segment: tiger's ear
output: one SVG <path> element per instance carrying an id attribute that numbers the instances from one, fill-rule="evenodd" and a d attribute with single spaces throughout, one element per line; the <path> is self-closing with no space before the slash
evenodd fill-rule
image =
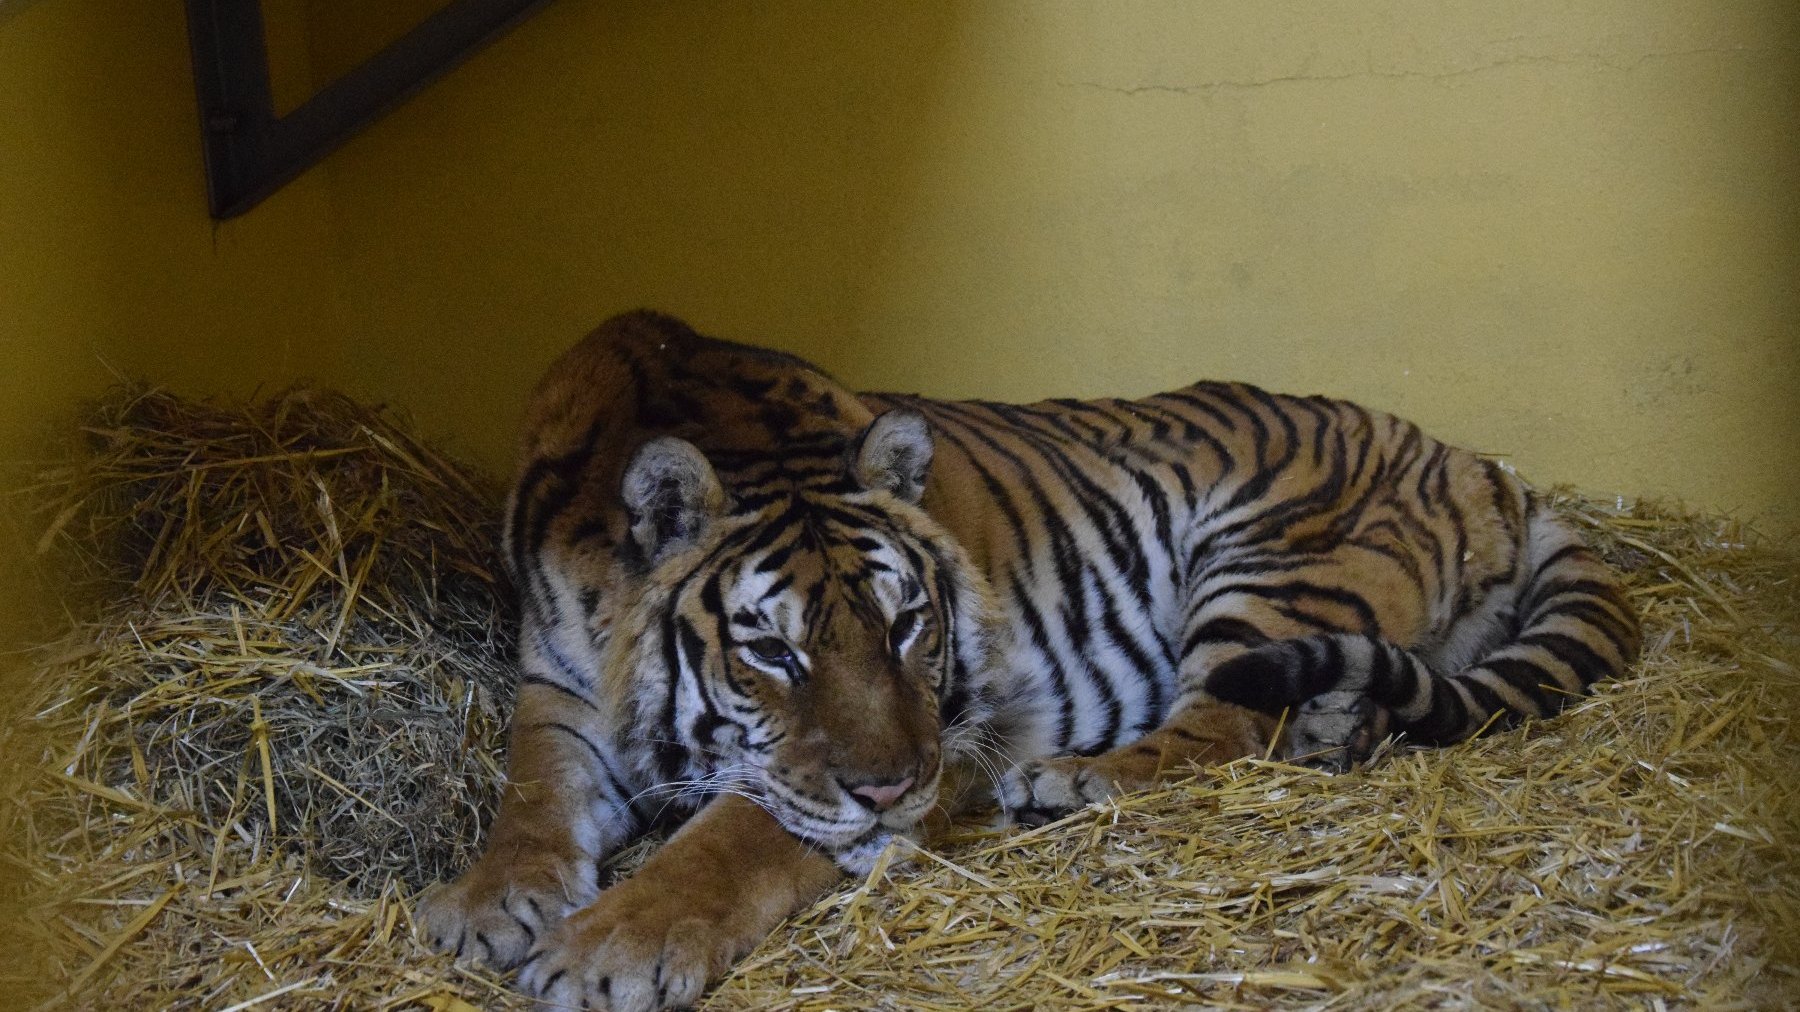
<path id="1" fill-rule="evenodd" d="M 693 444 L 678 438 L 665 436 L 649 441 L 637 450 L 625 470 L 620 493 L 627 512 L 631 537 L 648 562 L 654 564 L 674 550 L 694 542 L 712 520 L 724 512 L 728 499 L 710 463 Z"/>
<path id="2" fill-rule="evenodd" d="M 884 489 L 907 502 L 916 504 L 920 501 L 933 454 L 933 442 L 926 420 L 919 413 L 897 408 L 879 415 L 863 432 L 852 447 L 851 470 L 853 479 L 865 489 Z"/>

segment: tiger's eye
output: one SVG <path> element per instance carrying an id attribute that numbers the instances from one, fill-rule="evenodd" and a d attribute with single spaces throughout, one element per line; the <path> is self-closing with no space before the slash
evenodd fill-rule
<path id="1" fill-rule="evenodd" d="M 914 609 L 896 616 L 889 638 L 889 648 L 891 653 L 898 656 L 908 644 L 908 641 L 923 622 L 923 609 Z"/>
<path id="2" fill-rule="evenodd" d="M 760 660 L 773 666 L 789 667 L 794 663 L 795 658 L 790 648 L 782 640 L 772 637 L 764 637 L 752 641 L 747 644 L 748 649 Z"/>

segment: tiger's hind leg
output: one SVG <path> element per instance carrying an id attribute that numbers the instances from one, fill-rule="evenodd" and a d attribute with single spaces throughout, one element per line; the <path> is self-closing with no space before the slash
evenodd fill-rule
<path id="1" fill-rule="evenodd" d="M 1030 825 L 1042 824 L 1078 808 L 1191 772 L 1191 764 L 1214 765 L 1265 752 L 1279 720 L 1238 705 L 1198 700 L 1175 711 L 1164 723 L 1136 742 L 1093 756 L 1062 756 L 1029 761 L 1014 768 L 1002 779 L 1000 797 L 1002 807 L 1014 820 Z"/>
<path id="2" fill-rule="evenodd" d="M 1493 728 L 1554 716 L 1599 679 L 1617 677 L 1635 659 L 1639 636 L 1635 615 L 1614 574 L 1555 518 L 1533 518 L 1528 571 L 1519 592 L 1505 587 L 1452 625 L 1449 649 L 1422 652 L 1370 634 L 1326 634 L 1262 645 L 1229 660 L 1209 674 L 1205 686 L 1210 696 L 1267 713 L 1290 712 L 1289 754 L 1339 768 L 1364 758 L 1391 728 L 1419 745 L 1448 745 Z"/>
<path id="3" fill-rule="evenodd" d="M 1215 765 L 1271 751 L 1285 758 L 1307 744 L 1291 733 L 1291 724 L 1283 724 L 1283 707 L 1247 706 L 1221 699 L 1205 690 L 1207 677 L 1221 666 L 1269 643 L 1316 634 L 1324 621 L 1314 625 L 1252 588 L 1205 597 L 1203 605 L 1187 620 L 1180 665 L 1180 694 L 1163 723 L 1137 740 L 1094 756 L 1062 756 L 1024 762 L 1008 774 L 1002 783 L 1001 806 L 1019 822 L 1039 823 L 1094 802 L 1191 773 L 1194 765 Z M 1323 710 L 1306 726 L 1322 733 L 1330 723 Z M 1346 729 L 1352 738 L 1369 723 Z M 1280 742 L 1274 741 L 1279 728 L 1288 727 Z"/>
<path id="4" fill-rule="evenodd" d="M 1395 683 L 1413 684 L 1423 666 L 1406 651 L 1370 637 L 1352 634 L 1327 634 L 1267 643 L 1238 654 L 1208 671 L 1204 684 L 1207 695 L 1221 702 L 1241 705 L 1263 714 L 1284 714 L 1283 735 L 1275 754 L 1289 761 L 1339 773 L 1371 757 L 1378 745 L 1398 726 L 1393 711 L 1382 701 L 1411 695 L 1395 688 Z"/>

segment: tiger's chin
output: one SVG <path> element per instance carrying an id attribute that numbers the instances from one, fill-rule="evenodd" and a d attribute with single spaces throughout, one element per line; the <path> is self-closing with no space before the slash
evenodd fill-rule
<path id="1" fill-rule="evenodd" d="M 866 876 L 877 866 L 883 853 L 899 838 L 917 841 L 922 833 L 925 816 L 936 802 L 935 794 L 921 800 L 917 806 L 909 805 L 882 814 L 876 818 L 861 820 L 861 828 L 847 828 L 830 840 L 816 839 L 811 841 L 831 855 L 834 862 L 847 873 L 854 876 Z M 806 834 L 796 833 L 803 839 L 807 839 Z"/>
<path id="2" fill-rule="evenodd" d="M 937 793 L 934 789 L 929 791 L 921 791 L 916 798 L 909 798 L 907 802 L 893 810 L 882 814 L 875 822 L 877 829 L 891 834 L 912 835 L 916 833 L 927 815 L 937 803 Z"/>
<path id="3" fill-rule="evenodd" d="M 798 838 L 830 854 L 847 870 L 858 874 L 866 872 L 874 858 L 896 836 L 916 837 L 928 813 L 937 803 L 939 785 L 935 782 L 913 789 L 896 807 L 880 812 L 872 812 L 846 799 L 831 816 L 822 818 L 817 814 L 796 810 L 785 804 L 777 804 L 770 809 L 781 824 Z"/>

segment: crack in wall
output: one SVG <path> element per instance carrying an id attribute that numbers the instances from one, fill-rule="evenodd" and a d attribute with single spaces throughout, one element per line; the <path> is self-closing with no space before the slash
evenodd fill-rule
<path id="1" fill-rule="evenodd" d="M 1223 91 L 1253 90 L 1275 85 L 1373 79 L 1442 81 L 1475 75 L 1506 68 L 1537 65 L 1598 67 L 1612 71 L 1629 72 L 1650 61 L 1708 55 L 1800 55 L 1800 48 L 1780 47 L 1726 46 L 1649 52 L 1626 59 L 1599 53 L 1520 55 L 1443 71 L 1365 69 L 1338 74 L 1297 74 L 1245 80 L 1226 79 L 1183 85 L 1164 84 L 1114 85 L 1097 81 L 1057 81 L 1058 86 L 1127 95 L 1155 93 L 1186 95 Z"/>

